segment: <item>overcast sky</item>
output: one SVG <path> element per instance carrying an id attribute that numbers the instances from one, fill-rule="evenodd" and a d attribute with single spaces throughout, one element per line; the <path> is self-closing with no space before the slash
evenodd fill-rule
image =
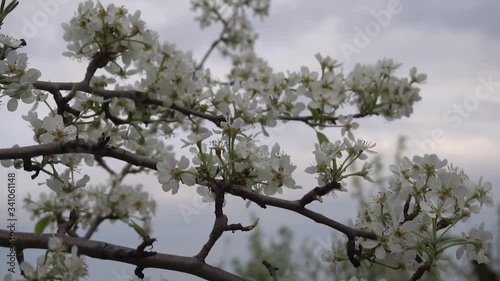
<path id="1" fill-rule="evenodd" d="M 263 21 L 255 20 L 255 28 L 260 34 L 257 51 L 276 71 L 299 70 L 303 64 L 317 70 L 318 66 L 314 56 L 317 52 L 328 55 L 342 63 L 347 74 L 356 63 L 374 63 L 385 56 L 403 64 L 398 74 L 406 76 L 410 68 L 414 66 L 428 75 L 428 82 L 421 87 L 422 101 L 417 104 L 411 117 L 392 122 L 379 118 L 362 119 L 356 136 L 376 142 L 376 149 L 390 164 L 398 136 L 408 136 L 408 153 L 436 153 L 463 168 L 473 180 L 482 176 L 493 183 L 496 202 L 500 200 L 500 194 L 497 190 L 500 183 L 500 124 L 500 64 L 498 52 L 500 45 L 499 18 L 500 2 L 496 1 L 342 1 L 320 0 L 312 1 L 280 0 L 272 2 L 270 16 Z M 30 58 L 30 66 L 42 70 L 42 80 L 63 81 L 80 81 L 86 67 L 61 55 L 65 49 L 60 24 L 72 16 L 77 6 L 77 1 L 59 0 L 41 1 L 23 1 L 2 27 L 2 33 L 24 37 L 29 45 L 23 49 Z M 131 180 L 130 182 L 144 182 L 160 204 L 155 221 L 156 251 L 184 255 L 195 255 L 208 237 L 213 221 L 213 207 L 198 208 L 199 213 L 189 217 L 189 222 L 181 216 L 180 209 L 192 206 L 196 198 L 192 189 L 185 187 L 174 197 L 163 192 L 155 177 L 151 175 Z M 200 59 L 219 32 L 220 25 L 204 31 L 199 30 L 188 1 L 113 1 L 134 11 L 139 8 L 148 27 L 159 32 L 160 40 L 174 43 L 183 50 L 192 50 L 195 58 Z M 226 210 L 231 223 L 251 224 L 249 212 L 256 213 L 265 232 L 271 236 L 281 224 L 294 228 L 298 240 L 308 237 L 321 241 L 328 240 L 331 230 L 284 211 L 269 209 L 263 211 L 257 208 L 245 209 L 243 200 L 229 200 Z M 271 138 L 263 141 L 271 144 L 278 141 L 298 167 L 296 174 L 298 183 L 306 188 L 315 187 L 315 179 L 300 174 L 303 169 L 314 162 L 312 151 L 315 138 L 313 131 L 299 124 L 286 124 L 271 130 Z M 9 135 L 0 139 L 0 147 L 10 147 L 17 143 L 24 145 L 33 144 L 30 128 L 19 117 L 19 112 L 9 114 L 4 105 L 0 111 L 3 129 Z M 347 194 L 318 203 L 312 207 L 343 223 L 355 216 L 355 209 Z M 133 268 L 119 263 L 89 260 L 92 272 L 88 280 L 122 280 L 125 276 L 133 274 Z M 245 256 L 244 242 L 248 239 L 249 233 L 226 233 L 231 241 L 230 247 L 221 240 L 209 257 L 208 262 L 215 263 L 220 261 L 224 249 L 224 257 Z M 101 228 L 95 239 L 135 247 L 138 242 L 136 234 L 117 222 L 112 229 Z M 26 192 L 38 193 L 40 189 L 23 171 L 18 171 L 19 182 L 18 203 Z M 207 63 L 214 75 L 222 77 L 229 65 L 215 54 Z M 173 280 L 200 280 L 195 277 L 164 271 L 145 270 L 154 277 L 161 275 Z M 467 224 L 473 225 L 485 220 L 497 221 L 491 209 Z M 20 231 L 32 231 L 34 223 L 25 217 L 21 222 Z M 96 172 L 97 168 L 92 171 L 94 184 L 105 178 Z M 297 198 L 304 192 L 286 192 L 285 198 Z M 340 137 L 340 131 L 330 130 L 330 140 Z M 42 12 L 46 2 L 57 3 L 47 12 Z M 390 17 L 380 17 L 389 13 Z"/>

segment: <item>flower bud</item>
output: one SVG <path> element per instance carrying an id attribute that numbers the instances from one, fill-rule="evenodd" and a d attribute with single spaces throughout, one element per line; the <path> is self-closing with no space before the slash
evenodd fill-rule
<path id="1" fill-rule="evenodd" d="M 466 207 L 462 208 L 462 216 L 466 217 L 470 216 L 471 212 L 470 208 Z"/>

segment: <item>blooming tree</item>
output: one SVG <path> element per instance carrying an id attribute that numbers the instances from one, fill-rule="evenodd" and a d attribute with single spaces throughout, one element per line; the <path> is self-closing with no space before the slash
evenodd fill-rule
<path id="1" fill-rule="evenodd" d="M 21 51 L 25 40 L 1 35 L 0 70 L 1 98 L 6 100 L 8 111 L 17 111 L 19 103 L 32 104 L 32 108 L 21 116 L 33 129 L 33 145 L 0 149 L 2 166 L 22 169 L 34 179 L 43 173 L 49 178 L 44 184 L 51 190 L 37 198 L 24 198 L 24 206 L 37 221 L 34 233 L 15 233 L 15 242 L 8 230 L 0 230 L 0 246 L 14 250 L 25 280 L 81 280 L 88 272 L 83 256 L 117 261 L 136 266 L 134 281 L 144 279 L 144 268 L 157 268 L 185 272 L 209 280 L 248 280 L 204 262 L 212 248 L 226 231 L 250 231 L 253 227 L 230 222 L 230 215 L 224 212 L 224 199 L 233 195 L 264 208 L 270 206 L 287 210 L 342 233 L 346 240 L 337 242 L 327 259 L 332 263 L 347 262 L 356 267 L 377 263 L 393 269 L 411 272 L 411 280 L 418 280 L 426 272 L 442 266 L 444 251 L 455 246 L 457 258 L 464 256 L 480 263 L 486 262 L 492 234 L 484 229 L 484 224 L 474 227 L 460 237 L 450 238 L 447 234 L 458 223 L 481 211 L 482 206 L 492 207 L 491 183 L 471 180 L 463 171 L 434 155 L 419 155 L 391 167 L 392 175 L 388 187 L 360 207 L 355 221 L 348 226 L 307 207 L 329 194 L 350 189 L 345 183 L 348 178 L 361 177 L 369 181 L 372 164 L 368 159 L 376 144 L 355 137 L 356 119 L 378 115 L 390 121 L 412 115 L 414 103 L 421 99 L 418 85 L 427 79 L 413 67 L 407 77 L 396 77 L 393 72 L 401 65 L 388 58 L 371 65 L 357 64 L 350 73 L 344 75 L 337 60 L 317 54 L 318 72 L 305 66 L 285 74 L 276 72 L 254 52 L 257 37 L 249 18 L 249 13 L 262 18 L 268 15 L 270 0 L 191 0 L 201 28 L 216 24 L 223 26 L 219 35 L 199 62 L 170 43 L 161 43 L 157 33 L 147 28 L 139 10 L 131 13 L 125 8 L 92 1 L 82 2 L 69 22 L 62 24 L 67 50 L 62 55 L 88 63 L 81 82 L 40 81 L 41 71 L 28 67 L 29 56 Z M 205 202 L 214 202 L 214 223 L 206 242 L 195 257 L 177 256 L 148 250 L 156 241 L 151 232 L 151 220 L 157 205 L 143 186 L 126 185 L 125 176 L 153 171 L 164 191 L 174 196 L 180 188 L 194 187 Z M 317 177 L 317 186 L 298 187 L 294 179 L 296 168 L 293 155 L 286 154 L 277 143 L 271 147 L 259 144 L 259 139 L 280 122 L 299 122 L 307 124 L 319 141 L 311 146 L 316 162 L 304 171 Z M 123 221 L 141 236 L 142 241 L 135 249 L 91 240 L 99 225 L 106 220 Z M 204 63 L 215 50 L 233 63 L 225 81 L 215 80 Z M 100 185 L 78 171 L 84 166 L 101 166 L 109 175 L 109 181 Z M 181 157 L 175 154 L 166 144 L 164 137 L 174 136 L 179 131 L 187 132 Z M 24 261 L 23 252 L 31 248 L 47 249 L 34 265 Z M 303 196 L 294 201 L 274 197 L 284 189 L 304 189 Z M 2 0 L 1 21 L 19 4 L 15 0 L 7 5 Z M 332 141 L 327 137 L 329 128 L 340 128 L 344 139 Z M 105 162 L 111 158 L 122 161 L 125 165 L 119 173 Z M 47 225 L 57 225 L 55 234 L 42 234 Z M 276 268 L 264 260 L 270 275 L 275 275 Z M 46 107 L 50 113 L 41 117 L 39 107 Z M 13 280 L 9 273 L 4 280 Z"/>

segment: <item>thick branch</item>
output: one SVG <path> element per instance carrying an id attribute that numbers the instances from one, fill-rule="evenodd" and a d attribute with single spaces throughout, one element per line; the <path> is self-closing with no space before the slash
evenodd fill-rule
<path id="1" fill-rule="evenodd" d="M 222 213 L 222 207 L 224 200 L 224 193 L 226 192 L 242 198 L 250 200 L 264 208 L 268 205 L 293 211 L 311 219 L 316 222 L 330 227 L 345 234 L 351 243 L 348 243 L 348 254 L 352 264 L 359 267 L 359 261 L 355 258 L 354 243 L 354 237 L 363 237 L 369 239 L 377 239 L 377 235 L 371 232 L 356 229 L 340 223 L 318 213 L 305 208 L 315 197 L 324 195 L 333 189 L 338 188 L 339 183 L 331 183 L 321 187 L 317 187 L 303 196 L 300 200 L 293 201 L 270 197 L 255 192 L 249 191 L 245 188 L 240 186 L 230 186 L 224 189 L 224 191 L 220 190 L 216 198 L 215 219 L 214 225 L 208 240 L 197 255 L 194 258 L 203 264 L 210 251 L 226 229 L 228 231 L 228 218 Z M 24 159 L 42 155 L 48 155 L 68 153 L 88 153 L 100 156 L 107 156 L 125 161 L 131 164 L 156 170 L 156 160 L 151 159 L 139 156 L 119 148 L 112 148 L 106 145 L 96 144 L 92 144 L 81 139 L 77 139 L 67 142 L 63 142 L 16 148 L 4 149 L 0 149 L 0 159 Z M 140 268 L 152 266 L 133 263 Z M 422 270 L 416 272 L 414 276 L 417 276 Z M 102 221 L 97 220 L 96 226 Z"/>
<path id="2" fill-rule="evenodd" d="M 24 159 L 44 155 L 49 155 L 69 153 L 85 153 L 110 157 L 124 161 L 137 166 L 141 166 L 156 170 L 156 160 L 140 156 L 119 148 L 104 147 L 92 144 L 82 139 L 76 139 L 68 142 L 57 142 L 39 145 L 4 149 L 0 149 L 0 160 L 7 159 Z M 329 226 L 345 234 L 349 237 L 357 236 L 375 240 L 377 237 L 374 233 L 360 230 L 347 226 L 306 208 L 302 205 L 304 201 L 303 199 L 293 201 L 270 197 L 246 190 L 243 186 L 233 186 L 226 191 L 236 196 L 253 201 L 263 208 L 268 205 L 293 211 L 311 219 L 316 222 Z"/>
<path id="3" fill-rule="evenodd" d="M 77 83 L 65 82 L 56 82 L 38 81 L 33 84 L 34 88 L 52 93 L 63 90 L 69 91 L 72 90 L 74 85 L 78 86 L 76 90 L 102 97 L 105 99 L 116 98 L 125 98 L 130 99 L 138 103 L 150 105 L 165 106 L 162 100 L 149 98 L 146 93 L 140 91 L 130 90 L 115 90 L 95 89 L 88 85 L 82 82 Z M 225 121 L 225 116 L 208 114 L 173 104 L 168 108 L 179 112 L 187 116 L 196 116 L 210 121 L 219 126 L 221 122 Z"/>
<path id="4" fill-rule="evenodd" d="M 102 97 L 105 99 L 116 98 L 126 98 L 142 104 L 164 106 L 163 101 L 156 99 L 149 98 L 146 93 L 134 90 L 116 90 L 96 89 L 92 88 L 89 84 L 84 81 L 76 83 L 68 82 L 58 82 L 38 81 L 33 84 L 34 88 L 41 90 L 47 91 L 56 96 L 56 100 L 60 95 L 59 91 L 70 91 L 76 85 L 78 91 L 80 91 Z M 221 122 L 225 121 L 225 117 L 222 115 L 214 115 L 201 112 L 191 109 L 172 104 L 169 108 L 179 112 L 187 116 L 194 116 L 211 121 L 219 127 Z M 290 116 L 280 115 L 276 119 L 286 121 L 300 121 L 310 125 L 315 119 L 312 115 L 308 116 Z M 323 121 L 329 121 L 335 124 L 339 117 L 331 116 L 323 116 Z M 363 113 L 353 114 L 353 118 L 361 118 L 371 114 Z M 63 109 L 75 115 L 80 112 L 72 112 L 72 109 L 66 104 Z"/>
<path id="5" fill-rule="evenodd" d="M 216 267 L 207 264 L 194 257 L 188 257 L 165 254 L 156 254 L 151 256 L 145 255 L 145 253 L 132 248 L 124 247 L 100 241 L 94 241 L 78 238 L 65 236 L 59 237 L 69 249 L 74 245 L 78 247 L 79 254 L 103 260 L 112 260 L 138 266 L 145 268 L 156 268 L 183 272 L 203 278 L 207 280 L 234 281 L 248 281 L 248 280 Z M 47 249 L 48 245 L 48 240 L 53 236 L 50 234 L 37 234 L 21 232 L 16 232 L 15 239 L 16 247 L 24 249 Z M 9 240 L 10 232 L 6 230 L 0 230 L 0 247 L 11 247 Z"/>
<path id="6" fill-rule="evenodd" d="M 85 153 L 110 157 L 124 161 L 137 166 L 146 167 L 155 170 L 157 161 L 153 159 L 142 157 L 122 149 L 96 145 L 81 139 L 76 139 L 68 142 L 56 142 L 48 144 L 4 149 L 0 149 L 0 160 L 7 159 L 24 159 L 44 155 L 49 155 L 69 153 Z M 329 226 L 345 234 L 349 237 L 355 237 L 353 236 L 364 237 L 370 239 L 376 239 L 377 237 L 374 233 L 360 230 L 344 225 L 318 213 L 305 208 L 303 199 L 293 201 L 270 197 L 249 191 L 245 188 L 240 186 L 231 186 L 226 192 L 242 198 L 251 200 L 264 208 L 268 205 L 293 211 L 311 219 L 316 222 Z"/>
<path id="7" fill-rule="evenodd" d="M 16 258 L 19 265 L 25 261 L 24 256 L 24 252 L 22 248 L 18 247 L 17 249 L 16 247 Z M 21 270 L 21 274 L 24 278 L 25 277 L 25 273 Z"/>
<path id="8" fill-rule="evenodd" d="M 156 170 L 156 160 L 155 160 L 137 155 L 123 149 L 111 147 L 107 145 L 103 146 L 98 144 L 94 144 L 82 139 L 77 139 L 66 142 L 56 142 L 45 144 L 12 148 L 0 149 L 0 160 L 9 159 L 26 159 L 38 156 L 72 153 L 81 153 L 92 154 L 98 156 L 105 156 L 121 160 L 137 166 L 141 166 Z"/>

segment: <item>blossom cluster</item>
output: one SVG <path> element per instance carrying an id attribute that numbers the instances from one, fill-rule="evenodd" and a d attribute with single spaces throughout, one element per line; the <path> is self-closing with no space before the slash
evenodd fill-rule
<path id="1" fill-rule="evenodd" d="M 399 165 L 390 166 L 393 174 L 390 180 L 388 190 L 379 192 L 359 210 L 357 220 L 354 226 L 360 229 L 371 231 L 378 235 L 378 240 L 367 240 L 359 237 L 356 242 L 362 250 L 358 257 L 382 264 L 392 268 L 407 270 L 414 270 L 424 262 L 434 268 L 443 264 L 444 251 L 453 247 L 457 247 L 457 258 L 461 258 L 465 252 L 468 259 L 483 263 L 488 262 L 488 253 L 493 237 L 492 233 L 484 229 L 484 223 L 478 227 L 474 227 L 460 237 L 452 237 L 449 232 L 457 223 L 468 219 L 473 213 L 479 213 L 484 204 L 489 207 L 494 207 L 491 191 L 491 183 L 480 180 L 476 183 L 472 182 L 463 171 L 451 165 L 446 168 L 448 160 L 441 160 L 434 154 L 421 157 L 416 156 L 411 160 L 405 157 Z M 338 261 L 343 259 L 341 250 L 333 250 L 330 261 Z"/>
<path id="2" fill-rule="evenodd" d="M 24 200 L 24 208 L 31 213 L 31 218 L 43 222 L 45 226 L 55 226 L 60 218 L 64 217 L 65 213 L 74 210 L 78 210 L 78 218 L 77 225 L 79 230 L 88 230 L 96 220 L 109 219 L 113 221 L 120 220 L 127 222 L 132 218 L 136 218 L 143 222 L 142 228 L 149 232 L 151 231 L 151 221 L 156 209 L 156 203 L 149 193 L 143 190 L 141 185 L 134 186 L 122 184 L 115 180 L 106 185 L 93 186 L 82 188 L 84 184 L 78 183 L 71 187 L 75 189 L 70 192 L 64 192 L 64 196 L 61 196 L 60 191 L 54 190 L 59 193 L 46 193 L 42 192 L 37 200 L 33 200 L 29 194 Z M 48 179 L 47 185 L 53 189 L 54 184 L 58 186 L 62 184 L 56 178 Z M 68 189 L 68 186 L 60 186 L 60 188 Z M 84 177 L 80 182 L 87 179 Z"/>
<path id="3" fill-rule="evenodd" d="M 20 264 L 20 269 L 22 270 L 24 277 L 22 281 L 55 280 L 81 280 L 87 276 L 87 266 L 85 260 L 78 254 L 78 250 L 76 246 L 72 246 L 69 256 L 66 254 L 67 248 L 58 237 L 51 237 L 48 241 L 48 249 L 46 254 L 38 257 L 35 266 L 25 261 Z M 7 274 L 4 279 L 4 281 L 13 281 L 13 278 L 11 274 Z"/>
<path id="4" fill-rule="evenodd" d="M 184 140 L 187 146 L 192 145 L 190 151 L 193 155 L 192 163 L 196 167 L 189 167 L 189 159 L 183 155 L 178 162 L 171 153 L 166 154 L 162 160 L 158 162 L 157 167 L 159 174 L 159 180 L 165 191 L 171 191 L 174 195 L 179 190 L 179 181 L 190 186 L 199 183 L 198 193 L 202 194 L 209 201 L 210 194 L 216 191 L 217 182 L 222 181 L 227 185 L 239 185 L 269 195 L 282 192 L 282 186 L 294 189 L 299 188 L 293 179 L 292 174 L 296 167 L 290 162 L 290 156 L 281 151 L 280 146 L 276 143 L 271 149 L 266 145 L 258 146 L 250 137 L 244 134 L 244 121 L 240 118 L 220 124 L 222 130 L 213 130 L 221 137 L 208 143 L 202 142 L 214 134 L 210 131 L 205 131 L 201 134 L 192 134 L 188 136 L 188 140 Z"/>
<path id="5" fill-rule="evenodd" d="M 416 84 L 425 82 L 425 74 L 416 74 L 416 68 L 410 70 L 410 79 L 394 77 L 394 72 L 400 65 L 395 63 L 390 59 L 382 59 L 374 65 L 358 66 L 345 78 L 343 73 L 338 70 L 341 65 L 330 57 L 316 56 L 321 68 L 321 74 L 303 66 L 299 72 L 291 72 L 286 75 L 282 73 L 275 73 L 272 68 L 246 51 L 244 62 L 249 65 L 248 69 L 253 69 L 251 75 L 243 70 L 244 75 L 237 75 L 233 87 L 225 86 L 218 88 L 211 104 L 220 112 L 242 118 L 248 123 L 258 123 L 268 126 L 276 126 L 276 119 L 290 120 L 302 116 L 308 111 L 312 114 L 313 119 L 309 124 L 322 127 L 329 126 L 335 126 L 331 120 L 339 115 L 338 109 L 350 105 L 357 107 L 360 115 L 381 115 L 389 120 L 398 119 L 404 116 L 409 117 L 413 110 L 413 104 L 420 100 L 419 89 Z"/>
<path id="6" fill-rule="evenodd" d="M 37 99 L 33 89 L 33 83 L 37 81 L 41 74 L 39 70 L 32 68 L 28 68 L 28 56 L 24 53 L 18 53 L 17 48 L 21 46 L 21 41 L 0 34 L 0 42 L 1 46 L 0 51 L 0 55 L 3 59 L 0 60 L 0 82 L 2 85 L 0 88 L 2 93 L 1 97 L 6 96 L 10 98 L 7 104 L 8 111 L 14 111 L 17 109 L 19 100 L 27 104 L 32 104 Z"/>
<path id="7" fill-rule="evenodd" d="M 247 14 L 250 12 L 262 19 L 268 15 L 270 6 L 270 0 L 260 0 L 246 1 L 232 0 L 220 2 L 204 0 L 191 0 L 192 10 L 201 12 L 201 14 L 194 19 L 200 23 L 200 28 L 205 28 L 213 24 L 218 23 L 223 25 L 223 31 L 220 38 L 224 40 L 224 45 L 218 47 L 223 56 L 231 56 L 233 60 L 233 66 L 240 53 L 245 52 L 253 52 L 255 42 L 258 36 L 254 30 L 250 20 Z"/>
<path id="8" fill-rule="evenodd" d="M 268 126 L 275 126 L 277 117 L 298 117 L 308 108 L 316 119 L 311 124 L 324 126 L 327 119 L 336 117 L 338 109 L 349 103 L 356 105 L 362 115 L 380 114 L 391 120 L 410 115 L 414 102 L 419 100 L 419 90 L 414 84 L 425 82 L 425 75 L 416 73 L 415 68 L 410 71 L 410 79 L 394 77 L 393 73 L 400 66 L 389 59 L 380 60 L 376 65 L 358 66 L 346 78 L 338 70 L 341 64 L 329 57 L 316 56 L 321 68 L 321 75 L 303 66 L 299 72 L 277 73 L 254 53 L 251 36 L 244 40 L 224 38 L 223 42 L 230 48 L 242 47 L 238 51 L 232 52 L 233 66 L 230 76 L 232 86 L 217 84 L 208 70 L 198 69 L 189 55 L 182 53 L 169 43 L 159 44 L 156 33 L 146 29 L 137 12 L 131 16 L 125 8 L 112 5 L 106 7 L 89 1 L 80 4 L 77 14 L 64 27 L 70 53 L 76 57 L 95 58 L 97 54 L 104 54 L 111 62 L 106 69 L 110 74 L 125 77 L 140 72 L 143 78 L 135 86 L 149 97 L 161 99 L 165 106 L 178 105 L 205 112 L 241 117 L 246 123 L 258 123 Z M 244 35 L 243 29 L 252 27 L 250 23 L 246 22 L 245 9 L 252 9 L 256 15 L 265 15 L 269 5 L 268 1 L 239 1 L 224 3 L 238 11 L 224 18 L 221 5 L 207 1 L 193 1 L 193 9 L 203 11 L 199 19 L 203 27 L 219 20 L 223 23 L 226 33 Z M 153 123 L 161 120 L 145 118 L 162 112 L 145 107 L 139 107 L 121 98 L 111 98 L 113 112 L 109 114 L 116 117 L 128 115 L 129 119 Z M 183 116 L 173 112 L 174 116 L 169 123 L 184 122 Z M 168 134 L 173 128 L 162 123 L 163 131 Z M 130 89 L 131 85 L 116 85 L 116 89 Z M 134 62 L 135 70 L 128 72 L 124 70 Z M 299 97 L 310 99 L 307 103 L 298 101 Z M 227 23 L 229 21 L 242 22 L 241 26 Z M 122 58 L 122 67 L 117 61 L 118 56 Z M 245 47 L 245 42 L 251 42 Z"/>
<path id="9" fill-rule="evenodd" d="M 303 66 L 300 72 L 276 73 L 263 61 L 255 56 L 252 48 L 245 48 L 233 54 L 235 59 L 250 66 L 257 71 L 251 75 L 236 75 L 230 86 L 216 84 L 208 70 L 198 69 L 190 56 L 179 51 L 170 43 L 159 44 L 157 33 L 147 29 L 145 23 L 140 18 L 140 12 L 129 14 L 127 9 L 111 4 L 105 7 L 100 2 L 86 1 L 79 4 L 76 14 L 68 23 L 63 24 L 64 38 L 68 43 L 67 56 L 97 60 L 98 67 L 103 66 L 109 74 L 123 78 L 139 73 L 143 77 L 134 84 L 117 84 L 117 80 L 104 75 L 93 77 L 91 83 L 95 89 L 106 89 L 113 85 L 116 90 L 138 89 L 142 91 L 145 98 L 161 100 L 166 107 L 181 106 L 197 111 L 210 113 L 215 116 L 221 114 L 242 118 L 247 123 L 258 123 L 264 126 L 276 126 L 276 119 L 284 117 L 299 117 L 306 108 L 312 112 L 314 119 L 311 125 L 324 126 L 326 121 L 336 115 L 336 110 L 346 102 L 377 105 L 377 109 L 359 105 L 362 114 L 381 114 L 377 101 L 396 112 L 389 112 L 384 108 L 384 115 L 393 117 L 401 115 L 392 103 L 401 104 L 402 96 L 409 91 L 415 97 L 404 103 L 411 108 L 412 102 L 417 100 L 418 89 L 412 85 L 424 81 L 426 77 L 412 70 L 412 77 L 408 85 L 395 87 L 405 81 L 391 75 L 398 65 L 389 60 L 384 60 L 373 66 L 362 67 L 363 71 L 356 68 L 347 80 L 338 70 L 340 64 L 329 57 L 316 56 L 321 68 L 321 75 Z M 78 136 L 96 142 L 103 134 L 111 137 L 110 145 L 125 145 L 135 151 L 145 144 L 160 145 L 152 134 L 160 132 L 170 136 L 177 127 L 196 129 L 191 122 L 178 112 L 159 107 L 146 106 L 125 97 L 103 98 L 99 96 L 79 91 L 75 88 L 68 95 L 71 107 L 81 113 L 77 117 L 66 114 L 59 117 L 51 107 L 52 114 L 44 118 L 38 117 L 35 106 L 24 118 L 33 126 L 35 140 L 40 143 L 69 140 Z M 237 1 L 224 3 L 241 11 L 229 17 L 236 22 L 245 18 L 245 9 L 251 9 L 256 15 L 266 15 L 270 1 Z M 209 1 L 193 1 L 193 9 L 202 9 L 204 21 L 225 21 L 223 15 L 216 16 L 219 7 Z M 388 80 L 375 87 L 382 93 L 374 93 L 370 101 L 360 97 L 359 91 L 369 92 L 379 78 Z M 12 57 L 2 62 L 8 65 L 17 64 L 21 70 L 25 68 L 26 58 L 15 58 L 16 51 L 12 51 Z M 28 91 L 30 98 L 48 104 L 45 93 Z M 143 126 L 151 123 L 153 129 L 147 131 Z M 309 98 L 309 103 L 299 102 L 299 98 Z M 406 89 L 399 94 L 397 87 Z M 143 149 L 146 153 L 157 149 Z M 385 85 L 392 85 L 390 89 L 384 89 Z M 145 156 L 155 156 L 156 152 Z M 250 26 L 250 22 L 241 26 Z M 228 44 L 232 40 L 223 40 Z M 10 82 L 7 87 L 16 84 Z M 117 141 L 118 137 L 124 142 Z"/>
<path id="10" fill-rule="evenodd" d="M 362 170 L 357 172 L 348 174 L 347 171 L 348 167 L 358 160 L 365 160 L 369 157 L 366 155 L 376 153 L 372 149 L 376 144 L 360 139 L 354 140 L 354 136 L 353 139 L 344 138 L 343 142 L 339 141 L 332 143 L 328 141 L 324 141 L 319 144 L 315 144 L 315 149 L 314 153 L 316 161 L 316 165 L 306 168 L 305 172 L 311 174 L 318 174 L 318 184 L 321 186 L 331 182 L 340 182 L 345 179 L 352 176 L 360 176 L 371 182 L 373 180 L 368 176 L 374 162 L 365 162 L 363 165 Z"/>
<path id="11" fill-rule="evenodd" d="M 128 14 L 128 10 L 124 7 L 118 7 L 113 4 L 104 7 L 101 3 L 88 0 L 79 4 L 77 12 L 73 18 L 67 23 L 62 24 L 64 31 L 63 39 L 68 42 L 67 49 L 64 55 L 77 58 L 92 58 L 99 54 L 108 54 L 115 57 L 121 56 L 122 60 L 125 65 L 129 65 L 133 59 L 138 57 L 144 48 L 151 48 L 148 43 L 154 35 L 145 31 L 145 23 L 140 18 L 140 11 L 136 11 L 133 15 Z"/>
<path id="12" fill-rule="evenodd" d="M 374 65 L 365 65 L 357 64 L 346 80 L 346 84 L 353 94 L 351 99 L 351 103 L 356 106 L 361 114 L 378 114 L 383 116 L 389 120 L 398 119 L 404 116 L 409 117 L 413 110 L 413 104 L 421 99 L 419 93 L 420 89 L 412 85 L 425 82 L 426 78 L 426 74 L 417 74 L 417 69 L 413 67 L 410 71 L 410 79 L 406 78 L 398 78 L 393 75 L 394 71 L 399 68 L 401 64 L 396 63 L 391 59 L 382 59 Z"/>
<path id="13" fill-rule="evenodd" d="M 170 137 L 177 127 L 197 132 L 199 118 L 189 119 L 179 112 L 168 107 L 179 106 L 215 116 L 221 115 L 239 117 L 246 123 L 256 123 L 262 125 L 262 131 L 266 133 L 264 126 L 275 126 L 278 118 L 285 120 L 302 117 L 307 108 L 314 118 L 309 123 L 314 126 L 336 126 L 332 120 L 338 115 L 337 110 L 347 103 L 357 104 L 362 115 L 379 114 L 392 118 L 409 115 L 413 102 L 418 100 L 418 89 L 412 84 L 424 82 L 425 76 L 412 69 L 410 83 L 391 75 L 398 66 L 390 60 L 382 60 L 374 66 L 358 67 L 345 80 L 342 73 L 338 71 L 340 64 L 329 57 L 316 56 L 321 68 L 321 75 L 302 66 L 300 72 L 276 73 L 249 48 L 233 54 L 233 59 L 241 61 L 234 66 L 246 64 L 249 69 L 256 69 L 251 73 L 233 75 L 234 81 L 226 85 L 220 85 L 212 78 L 209 70 L 199 69 L 189 55 L 182 53 L 169 43 L 160 44 L 156 33 L 147 29 L 138 12 L 129 15 L 127 8 L 86 1 L 79 5 L 77 13 L 67 24 L 62 24 L 65 31 L 64 39 L 68 42 L 68 56 L 98 60 L 109 74 L 123 78 L 139 73 L 142 79 L 134 84 L 119 84 L 117 80 L 106 75 L 95 75 L 89 83 L 96 89 L 106 90 L 112 87 L 119 91 L 140 90 L 144 99 L 160 99 L 165 107 L 148 106 L 124 96 L 107 98 L 73 89 L 68 93 L 69 105 L 81 114 L 75 116 L 68 114 L 56 115 L 55 110 L 48 105 L 46 93 L 35 91 L 36 100 L 47 104 L 51 112 L 46 118 L 39 117 L 34 107 L 24 118 L 33 128 L 35 141 L 42 143 L 70 140 L 79 137 L 95 142 L 103 137 L 111 137 L 110 145 L 119 146 L 123 145 L 142 156 L 155 157 L 164 152 L 162 142 L 156 140 L 159 133 Z M 264 1 L 236 1 L 233 5 L 242 5 L 258 14 L 266 14 L 268 3 Z M 350 114 L 347 118 L 338 118 L 343 127 L 352 139 L 350 129 L 355 129 L 357 125 Z M 373 88 L 380 89 L 380 93 L 367 94 L 362 98 L 360 92 L 373 92 Z M 210 4 L 202 1 L 194 6 L 203 7 Z M 381 79 L 385 81 L 375 87 L 373 83 Z M 412 98 L 402 97 L 411 92 Z M 374 108 L 366 108 L 368 103 Z"/>

